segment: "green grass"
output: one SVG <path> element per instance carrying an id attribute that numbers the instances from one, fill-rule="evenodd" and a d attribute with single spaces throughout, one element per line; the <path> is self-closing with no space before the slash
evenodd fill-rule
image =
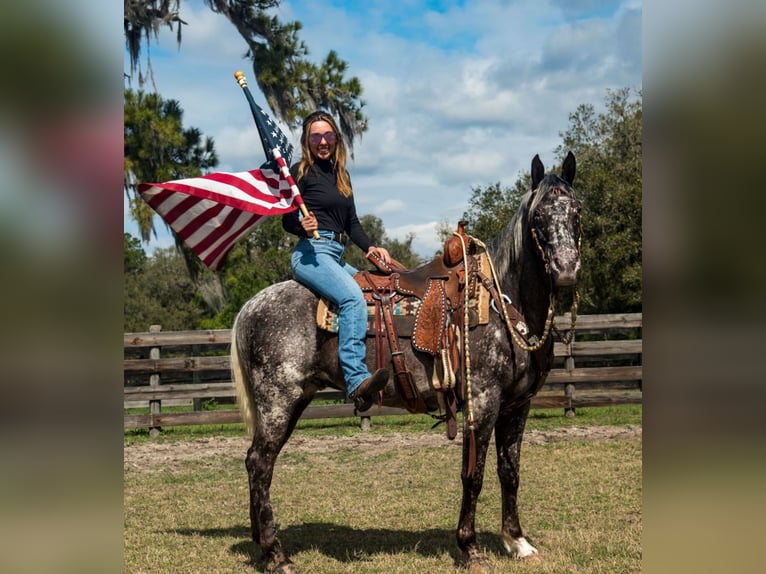
<path id="1" fill-rule="evenodd" d="M 460 449 L 453 443 L 402 448 L 396 440 L 375 442 L 375 447 L 362 448 L 354 435 L 328 446 L 327 434 L 360 434 L 357 419 L 342 420 L 342 432 L 329 421 L 303 421 L 295 433 L 308 439 L 302 447 L 288 445 L 278 460 L 271 491 L 281 541 L 302 573 L 322 574 L 461 573 L 462 556 L 454 540 L 460 501 Z M 490 456 L 476 518 L 479 541 L 496 572 L 533 572 L 537 574 L 608 574 L 641 572 L 642 498 L 641 438 L 595 441 L 580 440 L 525 445 L 522 456 L 519 503 L 522 526 L 543 557 L 542 563 L 513 563 L 505 555 L 500 537 L 500 489 Z M 161 458 L 149 469 L 126 468 L 124 475 L 124 572 L 139 574 L 158 574 L 198 572 L 227 574 L 263 572 L 259 551 L 250 540 L 246 473 L 242 464 L 243 450 L 170 463 Z M 548 429 L 562 426 L 641 424 L 641 407 L 579 409 L 577 417 L 569 418 L 556 410 L 531 412 L 528 428 Z M 374 417 L 371 433 L 443 433 L 443 427 L 431 430 L 428 416 Z M 168 428 L 158 442 L 196 438 L 200 428 L 180 427 L 176 435 Z M 241 425 L 226 425 L 233 436 L 243 437 Z M 194 442 L 177 448 L 196 448 Z M 207 433 L 219 435 L 212 427 Z"/>
<path id="2" fill-rule="evenodd" d="M 576 426 L 641 424 L 642 416 L 642 405 L 624 405 L 606 407 L 578 408 L 575 417 L 565 417 L 563 409 L 534 409 L 530 411 L 526 429 L 549 430 L 556 428 Z M 209 436 L 242 437 L 245 432 L 243 424 L 222 424 L 220 425 L 196 425 L 169 427 L 164 427 L 159 437 L 150 437 L 148 429 L 125 429 L 124 434 L 124 445 L 147 441 L 166 441 L 189 440 Z M 372 417 L 372 429 L 367 431 L 381 434 L 406 432 L 417 433 L 431 432 L 444 433 L 444 424 L 432 429 L 435 420 L 427 415 L 415 415 L 407 414 Z M 351 436 L 361 432 L 359 418 L 356 417 L 300 420 L 293 435 L 298 436 L 346 435 Z M 174 412 L 170 407 L 166 412 Z M 461 416 L 458 424 L 462 424 Z"/>
<path id="3" fill-rule="evenodd" d="M 642 424 L 642 405 L 623 405 L 619 406 L 597 407 L 585 407 L 577 408 L 575 417 L 568 417 L 563 414 L 562 409 L 531 409 L 526 425 L 526 429 L 547 430 L 567 426 L 589 426 L 596 425 L 600 426 L 611 425 Z"/>

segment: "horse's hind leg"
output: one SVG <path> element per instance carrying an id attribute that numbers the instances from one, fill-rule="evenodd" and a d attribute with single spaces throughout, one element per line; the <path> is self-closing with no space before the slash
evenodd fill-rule
<path id="1" fill-rule="evenodd" d="M 277 534 L 270 497 L 270 489 L 277 457 L 293 430 L 300 416 L 310 401 L 302 400 L 291 409 L 286 410 L 291 413 L 289 420 L 284 417 L 285 410 L 276 414 L 268 413 L 261 417 L 256 427 L 251 447 L 249 448 L 245 462 L 248 474 L 250 493 L 250 514 L 252 539 L 260 546 L 265 562 L 273 562 L 274 566 L 273 572 L 288 574 L 297 572 L 284 550 Z"/>
<path id="2" fill-rule="evenodd" d="M 501 413 L 495 427 L 495 435 L 498 459 L 498 475 L 501 488 L 502 520 L 502 536 L 505 548 L 513 558 L 524 558 L 539 554 L 537 549 L 529 543 L 523 534 L 518 515 L 517 502 L 517 496 L 519 484 L 520 452 L 523 434 L 530 405 L 529 401 L 524 405 Z"/>

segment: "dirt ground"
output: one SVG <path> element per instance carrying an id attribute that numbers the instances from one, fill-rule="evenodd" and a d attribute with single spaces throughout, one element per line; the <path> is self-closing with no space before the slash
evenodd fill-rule
<path id="1" fill-rule="evenodd" d="M 244 437 L 239 438 L 216 437 L 171 443 L 141 443 L 124 446 L 124 469 L 138 472 L 160 470 L 178 462 L 199 460 L 220 455 L 244 457 L 250 442 Z M 461 435 L 451 442 L 442 434 L 431 433 L 427 434 L 399 433 L 380 435 L 369 433 L 360 433 L 354 436 L 292 437 L 282 452 L 330 452 L 359 447 L 374 453 L 409 447 L 436 447 L 459 448 L 463 445 Z M 642 428 L 639 424 L 618 426 L 594 426 L 561 428 L 547 431 L 531 430 L 527 431 L 524 438 L 524 445 L 538 445 L 556 442 L 580 440 L 622 440 L 642 436 Z"/>

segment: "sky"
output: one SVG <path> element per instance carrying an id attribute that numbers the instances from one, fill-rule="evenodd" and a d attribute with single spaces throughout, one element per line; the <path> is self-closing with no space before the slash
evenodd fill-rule
<path id="1" fill-rule="evenodd" d="M 529 169 L 532 157 L 538 153 L 547 167 L 557 162 L 555 151 L 569 125 L 569 116 L 583 103 L 602 111 L 608 89 L 642 90 L 642 4 L 635 0 L 402 0 L 394 4 L 386 0 L 344 1 L 286 0 L 273 12 L 283 21 L 301 21 L 300 37 L 310 49 L 309 59 L 318 63 L 333 49 L 348 63 L 347 77 L 357 76 L 363 85 L 364 112 L 369 119 L 369 130 L 355 143 L 353 161 L 348 162 L 359 215 L 373 214 L 381 219 L 388 237 L 401 240 L 414 233 L 413 251 L 428 259 L 441 247 L 436 227 L 446 224 L 452 229 L 467 209 L 472 189 L 497 183 L 511 187 Z M 256 87 L 250 62 L 243 57 L 247 46 L 225 17 L 213 13 L 201 0 L 182 1 L 181 16 L 185 22 L 180 49 L 175 42 L 175 31 L 164 29 L 148 49 L 156 88 L 164 99 L 176 99 L 184 111 L 184 127 L 195 127 L 214 139 L 220 162 L 215 171 L 242 171 L 257 168 L 265 159 L 246 99 L 233 77 L 234 70 L 244 70 L 257 103 L 267 109 L 263 96 Z M 156 217 L 157 238 L 146 249 L 173 244 L 164 223 Z M 125 216 L 125 231 L 137 235 L 136 226 Z M 299 135 L 283 128 L 298 150 Z"/>

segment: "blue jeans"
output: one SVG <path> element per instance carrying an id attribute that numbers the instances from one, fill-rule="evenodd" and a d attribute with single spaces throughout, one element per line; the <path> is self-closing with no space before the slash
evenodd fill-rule
<path id="1" fill-rule="evenodd" d="M 320 239 L 308 238 L 300 239 L 291 256 L 291 264 L 295 279 L 337 306 L 339 322 L 339 361 L 347 385 L 346 394 L 353 392 L 370 374 L 365 362 L 366 352 L 367 309 L 361 289 L 352 277 L 358 270 L 343 260 L 344 245 L 333 240 L 331 232 L 319 230 Z"/>

